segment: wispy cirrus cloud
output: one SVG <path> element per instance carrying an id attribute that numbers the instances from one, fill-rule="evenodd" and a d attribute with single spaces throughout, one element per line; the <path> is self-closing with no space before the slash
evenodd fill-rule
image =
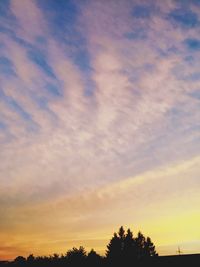
<path id="1" fill-rule="evenodd" d="M 119 1 L 88 1 L 84 2 L 62 1 L 58 4 L 54 1 L 13 1 L 1 3 L 0 51 L 1 91 L 0 98 L 1 188 L 2 202 L 1 209 L 5 216 L 1 228 L 9 232 L 12 227 L 21 234 L 22 225 L 27 230 L 19 246 L 19 252 L 29 237 L 29 225 L 23 224 L 32 212 L 38 214 L 30 223 L 34 221 L 38 233 L 34 232 L 36 243 L 41 233 L 38 227 L 40 212 L 44 212 L 47 219 L 51 217 L 47 207 L 56 203 L 62 219 L 58 220 L 59 225 L 71 232 L 71 240 L 81 222 L 85 227 L 85 233 L 90 230 L 85 226 L 91 220 L 94 225 L 94 231 L 99 232 L 101 227 L 107 231 L 113 226 L 112 217 L 119 224 L 124 223 L 117 215 L 118 205 L 121 201 L 121 209 L 125 208 L 124 195 L 128 196 L 135 181 L 143 181 L 143 173 L 153 172 L 159 181 L 163 181 L 162 194 L 167 196 L 171 188 L 172 195 L 177 193 L 179 176 L 183 174 L 181 169 L 172 174 L 175 184 L 174 189 L 169 176 L 165 177 L 157 170 L 162 167 L 167 172 L 168 166 L 172 164 L 184 166 L 199 154 L 199 42 L 198 38 L 200 13 L 198 3 L 191 1 L 186 7 L 178 1 L 168 1 L 164 4 L 159 1 Z M 107 225 L 95 223 L 95 218 L 100 218 L 107 201 L 114 206 L 112 216 L 108 216 Z M 189 194 L 196 196 L 194 188 L 199 183 L 195 177 L 198 167 L 192 165 L 191 170 L 184 172 L 193 177 Z M 151 193 L 151 180 L 148 175 L 142 185 L 147 187 L 143 192 L 152 199 L 152 207 L 157 201 Z M 180 188 L 186 193 L 189 179 L 185 173 L 185 184 Z M 146 199 L 141 198 L 141 212 L 145 210 Z M 43 237 L 54 228 L 55 221 L 53 220 Z M 131 203 L 137 202 L 137 193 L 135 189 Z M 127 177 L 132 177 L 131 182 L 126 185 Z M 58 238 L 61 234 L 56 231 L 54 237 Z M 121 184 L 123 189 L 121 194 L 115 187 L 121 189 Z M 66 206 L 65 217 L 61 215 Z M 125 209 L 125 218 L 130 212 Z M 165 179 L 170 183 L 166 186 Z M 99 207 L 97 212 L 95 206 Z"/>

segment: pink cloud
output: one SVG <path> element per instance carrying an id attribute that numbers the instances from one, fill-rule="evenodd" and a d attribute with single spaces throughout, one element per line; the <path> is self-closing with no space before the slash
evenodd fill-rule
<path id="1" fill-rule="evenodd" d="M 36 37 L 43 36 L 45 27 L 46 27 L 45 21 L 40 9 L 37 6 L 35 1 L 29 0 L 22 0 L 20 1 L 15 0 L 11 1 L 11 9 L 12 13 L 16 16 L 17 22 L 19 26 L 16 30 L 16 34 L 22 38 L 29 41 L 34 41 Z"/>

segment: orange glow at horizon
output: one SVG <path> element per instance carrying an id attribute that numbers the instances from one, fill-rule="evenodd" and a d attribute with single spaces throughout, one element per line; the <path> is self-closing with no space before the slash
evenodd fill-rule
<path id="1" fill-rule="evenodd" d="M 20 254 L 27 256 L 32 253 L 35 255 L 47 255 L 55 253 L 66 253 L 67 250 L 75 246 L 84 246 L 88 251 L 93 248 L 103 255 L 113 232 L 117 231 L 119 226 L 123 225 L 133 231 L 135 236 L 140 229 L 146 235 L 151 237 L 160 255 L 174 254 L 178 244 L 185 253 L 198 253 L 200 244 L 200 232 L 199 228 L 200 216 L 198 212 L 198 204 L 200 200 L 200 193 L 199 188 L 193 187 L 192 181 L 187 180 L 188 175 L 195 176 L 196 168 L 200 162 L 199 158 L 195 158 L 189 161 L 170 166 L 164 169 L 154 170 L 135 177 L 125 179 L 102 188 L 90 191 L 88 190 L 70 197 L 62 197 L 56 201 L 47 202 L 42 205 L 39 203 L 31 207 L 29 206 L 18 207 L 13 216 L 18 219 L 12 231 L 7 232 L 5 226 L 5 232 L 1 235 L 1 239 L 5 246 L 5 252 L 1 253 L 1 259 L 8 259 L 13 258 Z M 181 190 L 177 187 L 175 191 L 170 192 L 172 186 L 180 183 L 185 184 L 187 191 Z M 169 189 L 167 197 L 163 195 L 163 190 Z M 161 185 L 155 188 L 157 182 Z M 165 183 L 161 184 L 164 176 Z M 24 218 L 24 223 L 20 220 Z"/>

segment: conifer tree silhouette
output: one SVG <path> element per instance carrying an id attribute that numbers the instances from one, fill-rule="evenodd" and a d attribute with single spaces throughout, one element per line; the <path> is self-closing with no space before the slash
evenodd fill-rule
<path id="1" fill-rule="evenodd" d="M 121 263 L 121 254 L 122 250 L 121 252 L 122 246 L 121 241 L 118 235 L 116 234 L 118 233 L 114 233 L 114 234 L 107 247 L 106 256 L 107 259 L 109 264 L 113 264 L 113 265 L 118 263 L 118 265 L 120 261 Z"/>
<path id="2" fill-rule="evenodd" d="M 87 257 L 87 266 L 91 267 L 89 266 L 94 267 L 94 266 L 96 267 L 100 266 L 102 263 L 102 257 L 98 254 L 92 249 L 91 250 L 88 254 Z"/>
<path id="3" fill-rule="evenodd" d="M 154 242 L 152 242 L 150 237 L 147 237 L 145 243 L 144 247 L 145 251 L 145 256 L 148 257 L 153 257 L 158 255 L 156 252 L 155 247 L 153 243 Z"/>
<path id="4" fill-rule="evenodd" d="M 67 251 L 66 256 L 68 262 L 70 266 L 74 267 L 81 266 L 85 266 L 86 262 L 86 258 L 87 254 L 84 248 L 85 247 L 80 246 L 79 248 L 75 248 L 75 247 L 70 250 Z"/>
<path id="5" fill-rule="evenodd" d="M 145 238 L 143 234 L 139 231 L 137 237 L 135 239 L 136 243 L 137 257 L 139 261 L 140 259 L 144 258 L 145 252 Z"/>
<path id="6" fill-rule="evenodd" d="M 129 263 L 135 262 L 137 258 L 136 251 L 136 243 L 133 237 L 133 234 L 130 229 L 128 229 L 125 237 L 124 244 L 124 260 L 126 264 L 126 266 L 132 265 Z"/>
<path id="7" fill-rule="evenodd" d="M 143 261 L 143 260 L 157 255 L 155 250 L 155 246 L 154 245 L 149 237 L 145 238 L 145 237 L 140 231 L 135 239 L 133 236 L 133 234 L 129 228 L 125 234 L 125 229 L 121 226 L 118 232 L 119 233 L 114 233 L 114 235 L 110 241 L 107 247 L 106 256 L 107 259 L 109 264 L 113 266 L 117 265 L 120 266 L 130 266 L 134 263 L 138 263 Z"/>

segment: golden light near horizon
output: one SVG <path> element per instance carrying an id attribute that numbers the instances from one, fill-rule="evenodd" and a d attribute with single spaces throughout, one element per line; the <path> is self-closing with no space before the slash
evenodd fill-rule
<path id="1" fill-rule="evenodd" d="M 140 230 L 152 238 L 160 255 L 175 254 L 179 246 L 184 253 L 200 253 L 200 215 L 199 211 L 200 195 L 200 149 L 199 120 L 200 116 L 199 101 L 199 82 L 200 38 L 199 40 L 200 5 L 194 1 L 150 1 L 127 0 L 123 1 L 72 1 L 2 0 L 0 4 L 1 25 L 0 30 L 0 218 L 0 260 L 13 259 L 19 255 L 47 255 L 55 253 L 65 253 L 68 249 L 82 245 L 88 250 L 92 248 L 103 255 L 113 233 L 122 225 L 132 228 L 134 236 Z"/>

